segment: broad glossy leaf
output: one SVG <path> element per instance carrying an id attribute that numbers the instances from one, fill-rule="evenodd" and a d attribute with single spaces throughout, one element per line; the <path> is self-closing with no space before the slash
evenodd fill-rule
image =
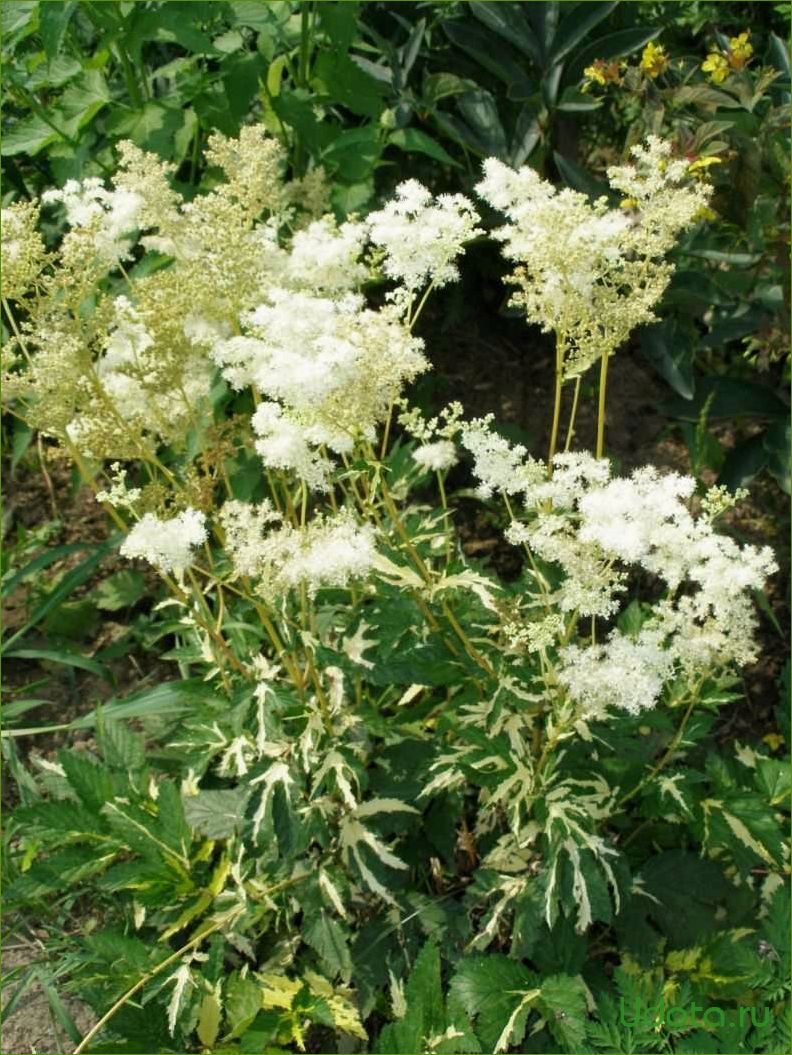
<path id="1" fill-rule="evenodd" d="M 543 55 L 541 44 L 526 17 L 526 4 L 511 2 L 470 2 L 470 10 L 477 19 L 504 39 L 517 48 L 539 66 Z"/>
<path id="2" fill-rule="evenodd" d="M 660 406 L 661 411 L 669 416 L 695 422 L 699 420 L 705 405 L 709 399 L 707 419 L 739 417 L 773 418 L 786 420 L 789 412 L 787 406 L 772 389 L 758 383 L 726 377 L 703 377 L 696 380 L 696 395 L 693 400 L 671 399 Z"/>
<path id="3" fill-rule="evenodd" d="M 781 488 L 788 494 L 790 493 L 790 459 L 792 455 L 790 448 L 790 425 L 789 421 L 778 420 L 771 423 L 764 437 L 764 448 L 767 454 L 768 468 L 775 477 Z"/>
<path id="4" fill-rule="evenodd" d="M 504 157 L 507 150 L 506 136 L 501 123 L 494 98 L 491 93 L 483 90 L 478 90 L 462 94 L 458 98 L 458 108 L 474 135 L 475 140 L 484 156 Z"/>
<path id="5" fill-rule="evenodd" d="M 525 98 L 537 90 L 539 83 L 528 76 L 529 71 L 525 62 L 501 45 L 494 48 L 492 36 L 474 25 L 464 22 L 451 22 L 444 24 L 444 31 L 454 45 L 460 48 L 468 54 L 507 85 L 512 98 Z M 516 91 L 516 95 L 511 94 Z"/>
<path id="6" fill-rule="evenodd" d="M 642 329 L 640 336 L 640 348 L 644 357 L 681 397 L 688 400 L 693 398 L 695 391 L 695 382 L 693 369 L 694 351 L 689 337 L 677 327 L 673 320 L 666 320 L 655 325 Z"/>
<path id="7" fill-rule="evenodd" d="M 446 150 L 434 139 L 419 129 L 413 128 L 398 129 L 391 133 L 388 139 L 388 143 L 398 147 L 406 153 L 421 153 L 433 158 L 441 163 L 461 168 L 460 164 L 448 154 Z"/>
<path id="8" fill-rule="evenodd" d="M 589 2 L 584 5 L 577 5 L 577 10 L 569 12 L 559 25 L 554 37 L 550 53 L 550 61 L 557 62 L 563 58 L 588 36 L 592 29 L 605 19 L 618 5 L 619 0 L 602 0 L 602 2 Z"/>
<path id="9" fill-rule="evenodd" d="M 542 136 L 542 131 L 536 106 L 527 102 L 522 108 L 516 122 L 515 129 L 508 160 L 510 165 L 516 168 L 524 164 L 528 159 Z"/>

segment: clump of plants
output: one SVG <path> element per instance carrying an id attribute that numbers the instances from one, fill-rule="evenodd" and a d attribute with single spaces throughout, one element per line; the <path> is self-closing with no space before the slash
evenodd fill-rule
<path id="1" fill-rule="evenodd" d="M 740 668 L 757 657 L 754 595 L 776 569 L 771 551 L 737 543 L 717 526 L 736 496 L 648 466 L 621 478 L 604 455 L 608 363 L 635 326 L 650 319 L 673 271 L 665 256 L 682 231 L 701 221 L 709 187 L 656 136 L 608 173 L 621 205 L 554 188 L 531 171 L 488 161 L 478 192 L 507 218 L 496 234 L 513 264 L 514 303 L 556 337 L 556 391 L 546 460 L 539 461 L 455 404 L 427 420 L 404 395 L 431 360 L 414 327 L 432 290 L 456 279 L 465 243 L 481 232 L 474 202 L 405 181 L 383 208 L 340 224 L 322 212 L 322 190 L 284 182 L 281 148 L 255 125 L 234 139 L 213 135 L 207 160 L 224 174 L 213 190 L 186 203 L 171 185 L 169 166 L 125 143 L 111 185 L 88 179 L 3 211 L 3 306 L 13 332 L 4 349 L 7 406 L 72 458 L 119 530 L 121 554 L 160 574 L 160 635 L 177 640 L 171 658 L 204 683 L 188 709 L 148 730 L 100 721 L 94 750 L 35 760 L 19 824 L 19 870 L 6 898 L 42 910 L 78 890 L 95 920 L 68 948 L 67 987 L 94 1007 L 99 1020 L 76 1051 L 215 1051 L 346 1050 L 390 1052 L 568 1051 L 779 1050 L 789 1040 L 785 1004 L 788 903 L 784 838 L 788 771 L 767 749 L 714 750 L 717 712 L 739 698 Z M 520 578 L 506 583 L 462 552 L 447 479 L 459 460 L 471 463 L 478 494 L 525 557 Z M 600 366 L 598 446 L 594 454 L 574 449 L 581 375 Z M 68 230 L 55 251 L 38 234 L 40 210 L 62 209 Z M 656 1008 L 696 1002 L 702 1010 L 674 1026 Z"/>

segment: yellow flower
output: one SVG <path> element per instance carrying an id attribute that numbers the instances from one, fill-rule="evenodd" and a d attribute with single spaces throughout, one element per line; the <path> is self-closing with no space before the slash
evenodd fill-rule
<path id="1" fill-rule="evenodd" d="M 592 82 L 602 86 L 612 83 L 621 84 L 621 69 L 624 64 L 617 59 L 609 62 L 602 59 L 596 59 L 592 64 L 584 70 L 584 75 L 590 84 L 584 86 L 584 92 Z"/>
<path id="2" fill-rule="evenodd" d="M 712 222 L 718 219 L 718 215 L 716 211 L 707 206 L 702 206 L 696 213 L 693 218 L 696 221 Z"/>
<path id="3" fill-rule="evenodd" d="M 722 159 L 716 156 L 702 156 L 693 161 L 687 170 L 691 174 L 703 175 L 706 170 L 713 165 L 717 165 L 722 163 Z"/>
<path id="4" fill-rule="evenodd" d="M 669 64 L 669 59 L 663 46 L 649 42 L 643 50 L 640 64 L 640 68 L 646 72 L 650 78 L 655 79 L 666 70 Z"/>
<path id="5" fill-rule="evenodd" d="M 747 64 L 753 54 L 753 48 L 748 39 L 750 35 L 750 31 L 744 31 L 736 37 L 730 38 L 729 42 L 728 59 L 730 65 L 733 69 L 738 70 L 743 69 Z"/>
<path id="6" fill-rule="evenodd" d="M 637 209 L 639 203 L 636 198 L 628 197 L 623 199 L 620 203 L 620 208 L 627 210 Z"/>
<path id="7" fill-rule="evenodd" d="M 706 59 L 702 64 L 701 68 L 704 72 L 709 74 L 713 83 L 719 84 L 726 80 L 731 71 L 729 63 L 724 55 L 719 52 L 713 52 L 708 55 Z"/>
<path id="8" fill-rule="evenodd" d="M 590 81 L 602 85 L 606 84 L 603 68 L 603 64 L 601 60 L 599 60 L 584 70 L 584 76 Z"/>
<path id="9" fill-rule="evenodd" d="M 762 737 L 762 741 L 767 744 L 771 751 L 775 751 L 785 744 L 785 740 L 784 736 L 778 733 L 769 733 Z"/>

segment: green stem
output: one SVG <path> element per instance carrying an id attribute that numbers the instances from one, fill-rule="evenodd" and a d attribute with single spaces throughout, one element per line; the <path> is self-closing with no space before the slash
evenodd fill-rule
<path id="1" fill-rule="evenodd" d="M 574 428 L 578 406 L 581 384 L 581 375 L 575 378 L 575 384 L 573 396 L 573 401 L 564 449 L 565 453 L 569 451 L 575 432 Z"/>
<path id="2" fill-rule="evenodd" d="M 621 797 L 616 805 L 617 809 L 622 807 L 645 787 L 647 783 L 656 777 L 666 766 L 677 750 L 680 744 L 697 699 L 697 694 L 693 693 L 677 730 L 660 760 L 631 790 Z"/>
<path id="3" fill-rule="evenodd" d="M 598 415 L 596 449 L 596 458 L 604 458 L 605 407 L 606 403 L 608 366 L 610 356 L 606 353 L 601 357 L 598 409 Z"/>
<path id="4" fill-rule="evenodd" d="M 553 417 L 547 461 L 548 474 L 552 476 L 553 466 L 553 459 L 556 452 L 560 421 L 561 403 L 563 383 L 563 369 L 565 344 L 563 338 L 557 334 L 556 343 L 555 388 Z"/>

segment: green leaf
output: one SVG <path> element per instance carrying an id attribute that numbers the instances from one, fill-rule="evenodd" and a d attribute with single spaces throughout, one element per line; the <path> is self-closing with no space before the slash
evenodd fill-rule
<path id="1" fill-rule="evenodd" d="M 786 405 L 771 388 L 754 382 L 727 377 L 703 377 L 697 380 L 695 398 L 690 400 L 673 399 L 661 405 L 661 411 L 669 416 L 695 422 L 700 419 L 704 405 L 710 399 L 707 419 L 742 417 L 787 419 L 789 411 Z"/>
<path id="2" fill-rule="evenodd" d="M 507 150 L 506 137 L 498 113 L 494 98 L 490 92 L 479 89 L 461 94 L 457 100 L 458 107 L 472 134 L 468 146 L 486 156 L 504 157 Z"/>
<path id="3" fill-rule="evenodd" d="M 409 1055 L 422 1049 L 426 1038 L 441 1035 L 446 1029 L 446 1016 L 442 992 L 440 972 L 440 959 L 437 947 L 431 942 L 425 942 L 410 973 L 404 992 L 406 1012 L 402 1018 L 384 1027 L 377 1042 L 377 1052 L 389 1055 Z"/>
<path id="4" fill-rule="evenodd" d="M 103 73 L 98 69 L 85 69 L 82 74 L 71 82 L 61 97 L 57 111 L 62 116 L 65 129 L 72 137 L 111 101 L 111 94 Z"/>
<path id="5" fill-rule="evenodd" d="M 755 783 L 760 792 L 766 795 L 770 804 L 774 806 L 779 806 L 789 798 L 791 777 L 789 765 L 779 760 L 768 758 L 759 758 L 756 764 Z"/>
<path id="6" fill-rule="evenodd" d="M 173 152 L 175 136 L 182 126 L 184 119 L 182 111 L 157 101 L 150 100 L 145 103 L 142 109 L 128 114 L 119 111 L 119 118 L 112 121 L 112 131 L 117 136 L 131 139 L 141 148 L 152 151 L 166 158 L 170 158 Z"/>
<path id="7" fill-rule="evenodd" d="M 56 56 L 59 50 L 69 22 L 76 7 L 74 0 L 49 0 L 38 5 L 39 11 L 39 31 L 46 56 L 50 60 Z"/>
<path id="8" fill-rule="evenodd" d="M 313 69 L 312 87 L 323 98 L 330 102 L 339 103 L 357 115 L 374 119 L 378 118 L 384 109 L 384 85 L 362 69 L 345 54 L 334 48 L 320 52 Z"/>
<path id="9" fill-rule="evenodd" d="M 397 146 L 407 153 L 422 153 L 442 163 L 458 168 L 463 167 L 449 155 L 443 147 L 423 131 L 413 128 L 396 129 L 388 138 L 389 145 Z"/>
<path id="10" fill-rule="evenodd" d="M 541 44 L 527 20 L 524 3 L 508 2 L 470 2 L 471 13 L 491 30 L 521 51 L 537 65 L 542 65 L 543 51 Z"/>
<path id="11" fill-rule="evenodd" d="M 204 996 L 200 1007 L 198 1023 L 196 1030 L 198 1038 L 204 1046 L 211 1049 L 214 1045 L 219 1032 L 221 1012 L 221 1006 L 215 994 L 210 992 Z"/>
<path id="12" fill-rule="evenodd" d="M 142 719 L 177 715 L 194 709 L 199 703 L 206 703 L 214 699 L 214 691 L 200 679 L 188 679 L 179 681 L 170 681 L 134 694 L 122 700 L 112 699 L 87 714 L 68 723 L 10 730 L 5 728 L 2 735 L 8 737 L 24 736 L 57 731 L 92 728 L 97 724 L 101 717 L 105 720 L 138 718 Z"/>
<path id="13" fill-rule="evenodd" d="M 146 586 L 145 579 L 141 573 L 130 569 L 124 569 L 111 575 L 97 586 L 92 595 L 96 605 L 100 609 L 113 612 L 132 606 L 142 597 L 145 592 Z"/>
<path id="14" fill-rule="evenodd" d="M 262 1007 L 262 993 L 261 986 L 248 975 L 243 977 L 236 971 L 231 974 L 225 988 L 224 1000 L 229 1040 L 237 1037 L 244 1033 L 253 1022 Z"/>
<path id="15" fill-rule="evenodd" d="M 343 182 L 357 183 L 367 179 L 371 174 L 383 148 L 378 127 L 374 123 L 355 129 L 349 129 L 340 133 L 322 153 L 323 161 L 331 166 Z"/>
<path id="16" fill-rule="evenodd" d="M 640 333 L 640 349 L 645 358 L 654 368 L 683 399 L 692 399 L 695 393 L 695 382 L 693 370 L 694 350 L 691 342 L 685 331 L 679 328 L 673 320 L 665 320 L 657 324 L 642 329 Z"/>
<path id="17" fill-rule="evenodd" d="M 557 62 L 568 54 L 589 35 L 590 31 L 607 17 L 618 5 L 618 0 L 603 0 L 603 2 L 589 2 L 584 5 L 579 5 L 564 18 L 558 28 L 553 40 L 550 56 L 550 62 Z"/>
<path id="18" fill-rule="evenodd" d="M 116 721 L 104 721 L 100 725 L 97 735 L 98 745 L 107 764 L 113 767 L 134 771 L 142 769 L 145 765 L 146 758 L 145 743 L 142 737 L 120 722 Z"/>
<path id="19" fill-rule="evenodd" d="M 444 31 L 454 45 L 472 57 L 485 69 L 492 73 L 508 86 L 510 98 L 525 99 L 537 90 L 537 83 L 528 77 L 525 68 L 524 60 L 504 49 L 502 45 L 494 47 L 491 35 L 468 23 L 449 21 L 443 25 Z M 444 94 L 458 94 L 459 89 Z M 471 82 L 467 82 L 467 89 L 474 87 Z"/>
<path id="20" fill-rule="evenodd" d="M 0 156 L 14 156 L 20 154 L 24 154 L 31 157 L 35 155 L 59 137 L 58 133 L 38 115 L 33 115 L 10 126 L 4 131 L 0 145 Z M 3 5 L 4 8 L 10 5 Z"/>
<path id="21" fill-rule="evenodd" d="M 461 961 L 451 982 L 450 992 L 458 998 L 467 1013 L 476 1020 L 474 1026 L 486 1050 L 493 1051 L 510 1017 L 522 1001 L 522 994 L 536 987 L 536 976 L 521 964 L 499 954 L 486 956 L 472 957 Z M 527 1007 L 522 1014 L 522 1023 L 515 1022 L 511 1037 L 511 1045 L 519 1045 L 529 1010 Z"/>
<path id="22" fill-rule="evenodd" d="M 100 663 L 89 657 L 63 650 L 49 649 L 38 649 L 24 648 L 3 652 L 5 658 L 35 659 L 83 669 L 95 674 L 107 681 L 113 681 L 112 674 Z"/>
<path id="23" fill-rule="evenodd" d="M 442 99 L 460 94 L 475 87 L 474 82 L 462 78 L 452 73 L 441 72 L 426 75 L 422 84 L 422 99 L 428 106 L 433 106 Z"/>
<path id="24" fill-rule="evenodd" d="M 609 194 L 609 189 L 607 185 L 598 180 L 589 173 L 557 152 L 553 152 L 553 158 L 560 174 L 567 184 L 574 189 L 586 194 L 593 199 Z"/>
<path id="25" fill-rule="evenodd" d="M 221 839 L 229 837 L 239 829 L 244 815 L 244 811 L 249 795 L 249 789 L 245 787 L 232 789 L 200 791 L 196 796 L 188 796 L 184 801 L 184 811 L 187 822 L 190 826 L 208 838 Z"/>
<path id="26" fill-rule="evenodd" d="M 339 975 L 347 982 L 351 974 L 352 966 L 350 954 L 344 931 L 340 924 L 322 909 L 304 924 L 302 935 L 306 943 L 314 949 L 320 959 L 323 973 L 331 979 Z"/>
<path id="27" fill-rule="evenodd" d="M 68 783 L 86 808 L 97 814 L 106 802 L 113 798 L 115 791 L 114 781 L 106 768 L 86 754 L 63 749 L 59 754 L 59 761 L 65 772 Z"/>
<path id="28" fill-rule="evenodd" d="M 36 609 L 24 625 L 2 647 L 3 652 L 43 619 L 75 590 L 92 576 L 97 566 L 117 543 L 115 537 L 94 549 L 92 554 L 63 577 L 58 585 Z M 29 575 L 31 564 L 24 571 Z M 21 572 L 17 578 L 22 578 Z M 10 588 L 6 583 L 6 589 Z"/>
<path id="29" fill-rule="evenodd" d="M 564 1051 L 581 1051 L 585 1037 L 587 1012 L 586 989 L 582 979 L 563 975 L 555 975 L 542 980 L 541 993 L 537 1000 L 537 1007 L 546 1021 L 548 1030 Z"/>
<path id="30" fill-rule="evenodd" d="M 745 487 L 767 466 L 767 452 L 764 441 L 765 437 L 761 433 L 737 444 L 726 456 L 718 476 L 718 483 L 729 488 L 733 492 L 740 488 Z"/>
<path id="31" fill-rule="evenodd" d="M 14 0 L 13 4 L 9 2 L 0 4 L 0 33 L 6 46 L 10 43 L 8 39 L 18 33 L 20 39 L 35 31 L 38 24 L 39 4 L 38 0 Z"/>
<path id="32" fill-rule="evenodd" d="M 788 494 L 790 493 L 790 462 L 792 458 L 792 452 L 790 446 L 790 425 L 789 421 L 778 420 L 771 423 L 764 436 L 763 447 L 767 454 L 767 462 L 769 470 L 775 477 L 780 487 Z"/>

